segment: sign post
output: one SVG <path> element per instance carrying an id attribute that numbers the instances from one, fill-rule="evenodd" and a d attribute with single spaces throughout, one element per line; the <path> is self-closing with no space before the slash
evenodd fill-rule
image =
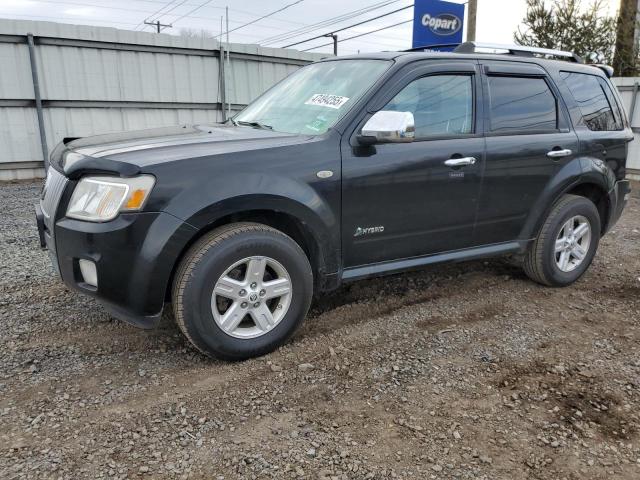
<path id="1" fill-rule="evenodd" d="M 452 45 L 451 50 L 458 44 L 462 43 L 462 39 L 465 9 L 464 4 L 453 3 L 441 0 L 415 0 L 414 5 L 413 44 L 413 48 L 428 47 L 431 45 Z M 440 50 L 446 50 L 446 48 L 437 48 Z"/>

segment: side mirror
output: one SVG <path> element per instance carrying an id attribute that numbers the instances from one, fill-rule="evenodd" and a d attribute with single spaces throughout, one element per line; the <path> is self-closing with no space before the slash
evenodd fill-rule
<path id="1" fill-rule="evenodd" d="M 414 117 L 412 112 L 378 111 L 367 121 L 358 137 L 359 144 L 368 145 L 372 145 L 378 143 L 397 143 L 412 142 L 415 138 L 415 126 Z"/>

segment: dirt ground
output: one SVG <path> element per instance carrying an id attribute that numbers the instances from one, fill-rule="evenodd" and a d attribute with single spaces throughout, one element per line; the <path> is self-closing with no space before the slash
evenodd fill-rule
<path id="1" fill-rule="evenodd" d="M 304 327 L 288 345 L 265 357 L 236 364 L 209 360 L 191 349 L 169 317 L 156 330 L 143 331 L 111 319 L 96 302 L 69 291 L 50 271 L 46 254 L 38 249 L 31 205 L 37 201 L 39 184 L 0 185 L 0 479 L 62 478 L 315 479 L 640 479 L 640 184 L 616 229 L 604 238 L 592 268 L 578 284 L 566 289 L 547 289 L 530 282 L 519 269 L 500 260 L 432 267 L 428 270 L 350 284 L 316 302 Z"/>

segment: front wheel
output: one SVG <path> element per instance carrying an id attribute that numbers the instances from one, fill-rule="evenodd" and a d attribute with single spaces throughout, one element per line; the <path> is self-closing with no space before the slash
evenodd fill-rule
<path id="1" fill-rule="evenodd" d="M 206 235 L 193 246 L 180 264 L 173 286 L 173 307 L 178 326 L 194 346 L 207 355 L 229 360 L 239 360 L 266 354 L 284 343 L 302 323 L 310 305 L 313 289 L 313 274 L 307 257 L 298 244 L 282 232 L 261 224 L 241 223 L 222 227 Z"/>
<path id="2" fill-rule="evenodd" d="M 526 274 L 535 281 L 547 286 L 562 287 L 572 284 L 582 276 L 591 264 L 599 244 L 601 225 L 599 213 L 594 203 L 584 197 L 573 195 L 565 195 L 555 204 L 539 234 L 527 253 L 524 260 L 524 269 Z"/>

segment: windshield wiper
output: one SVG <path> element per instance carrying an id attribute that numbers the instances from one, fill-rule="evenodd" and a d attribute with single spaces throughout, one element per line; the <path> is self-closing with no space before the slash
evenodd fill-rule
<path id="1" fill-rule="evenodd" d="M 237 125 L 250 126 L 250 127 L 264 129 L 269 130 L 273 130 L 273 127 L 269 125 L 261 123 L 262 122 L 256 121 L 235 121 L 233 122 Z"/>

